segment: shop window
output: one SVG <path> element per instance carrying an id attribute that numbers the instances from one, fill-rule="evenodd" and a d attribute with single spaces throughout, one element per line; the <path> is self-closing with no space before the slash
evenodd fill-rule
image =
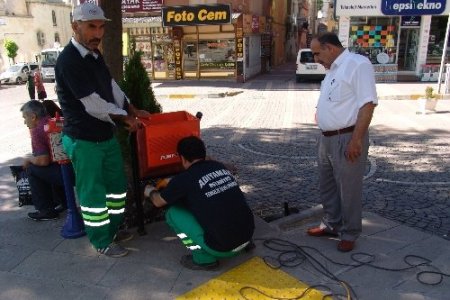
<path id="1" fill-rule="evenodd" d="M 448 16 L 433 16 L 431 21 L 428 47 L 427 56 L 427 64 L 440 64 L 441 59 L 444 46 L 445 36 L 447 26 Z M 447 46 L 447 52 L 446 59 L 448 59 L 450 52 L 450 47 Z"/>
<path id="2" fill-rule="evenodd" d="M 152 35 L 152 44 L 153 66 L 153 70 L 154 78 L 175 78 L 175 63 L 174 46 L 172 40 L 168 34 L 163 34 L 159 35 Z"/>
<path id="3" fill-rule="evenodd" d="M 369 58 L 370 61 L 374 64 L 395 64 L 396 62 L 398 22 L 399 22 L 399 17 L 361 17 L 363 18 L 352 17 L 350 25 L 350 29 L 349 50 L 353 52 L 361 54 Z"/>
<path id="4" fill-rule="evenodd" d="M 235 70 L 235 39 L 225 39 L 223 40 L 205 40 L 199 41 L 198 48 L 199 53 L 199 57 L 200 69 L 204 71 Z"/>

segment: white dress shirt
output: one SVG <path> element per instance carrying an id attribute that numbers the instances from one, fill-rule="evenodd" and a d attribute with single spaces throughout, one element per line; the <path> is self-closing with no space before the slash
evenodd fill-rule
<path id="1" fill-rule="evenodd" d="M 329 71 L 321 84 L 321 91 L 317 107 L 317 120 L 319 128 L 323 131 L 333 131 L 355 125 L 359 109 L 367 103 L 370 102 L 377 104 L 377 97 L 374 72 L 371 62 L 364 56 L 358 54 L 350 53 L 346 48 L 332 64 Z"/>

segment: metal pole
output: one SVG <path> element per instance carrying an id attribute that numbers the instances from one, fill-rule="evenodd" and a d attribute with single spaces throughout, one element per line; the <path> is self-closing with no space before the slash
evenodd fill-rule
<path id="1" fill-rule="evenodd" d="M 144 219 L 143 204 L 142 202 L 143 198 L 143 194 L 140 182 L 139 169 L 139 160 L 137 150 L 138 152 L 137 141 L 137 136 L 136 132 L 132 132 L 130 139 L 130 145 L 132 169 L 132 176 L 135 202 L 138 231 L 139 235 L 146 235 L 146 231 L 144 225 Z"/>
<path id="2" fill-rule="evenodd" d="M 437 93 L 440 94 L 442 77 L 443 69 L 444 65 L 444 61 L 447 53 L 447 45 L 449 36 L 450 22 L 450 15 L 449 13 L 448 19 L 445 37 L 443 48 L 443 52 L 442 54 L 440 67 L 438 79 L 438 89 Z M 448 73 L 450 70 L 447 70 Z"/>

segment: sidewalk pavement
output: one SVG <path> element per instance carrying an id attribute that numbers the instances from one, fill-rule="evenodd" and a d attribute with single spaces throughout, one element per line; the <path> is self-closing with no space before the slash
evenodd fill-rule
<path id="1" fill-rule="evenodd" d="M 59 233 L 65 221 L 64 215 L 58 221 L 36 222 L 26 218 L 26 214 L 34 209 L 29 206 L 17 208 L 16 189 L 6 173 L 2 174 L 0 209 L 0 299 L 155 299 L 174 299 L 256 256 L 263 258 L 276 264 L 275 258 L 281 256 L 279 251 L 292 251 L 280 257 L 289 259 L 283 262 L 282 271 L 311 286 L 316 286 L 325 293 L 345 294 L 345 289 L 316 270 L 320 263 L 328 270 L 330 275 L 348 283 L 354 292 L 354 299 L 434 299 L 448 299 L 450 292 L 450 242 L 442 238 L 395 222 L 366 211 L 363 214 L 363 232 L 353 252 L 341 253 L 336 250 L 337 241 L 332 238 L 315 238 L 306 235 L 305 230 L 319 221 L 321 212 L 320 205 L 266 224 L 261 218 L 256 218 L 255 242 L 257 246 L 253 251 L 231 259 L 221 261 L 220 269 L 212 272 L 192 271 L 183 268 L 179 263 L 180 257 L 188 252 L 164 222 L 146 224 L 147 235 L 141 236 L 135 235 L 134 239 L 124 244 L 131 252 L 127 257 L 116 259 L 99 256 L 91 247 L 86 237 L 75 239 L 63 239 Z M 418 84 L 407 85 L 382 85 L 381 92 L 406 92 L 424 90 L 426 85 Z M 242 87 L 226 82 L 219 82 L 211 90 L 217 93 L 227 92 L 231 86 L 236 93 Z M 283 124 L 287 122 L 283 117 L 273 110 L 273 117 Z M 17 162 L 14 158 L 21 153 L 13 153 L 5 163 Z M 161 87 L 156 89 L 155 94 L 169 95 Z M 177 87 L 168 82 L 162 86 L 171 86 L 171 91 L 175 92 Z M 200 87 L 196 81 L 190 89 L 194 91 Z M 256 80 L 243 86 L 253 88 Z M 441 272 L 447 275 L 439 275 L 422 271 Z M 311 111 L 308 107 L 305 118 L 310 118 Z M 270 185 L 270 171 L 265 179 Z M 211 108 L 219 109 L 217 101 Z M 275 289 L 273 296 L 279 296 Z M 225 297 L 216 297 L 221 300 Z"/>
<path id="2" fill-rule="evenodd" d="M 233 97 L 251 88 L 252 84 L 259 81 L 258 77 L 245 83 L 238 83 L 234 81 L 213 81 L 209 80 L 195 81 L 176 81 L 154 82 L 152 84 L 155 95 L 158 99 L 182 99 L 205 98 L 214 98 Z M 433 88 L 435 95 L 440 90 L 440 99 L 450 99 L 450 94 L 445 94 L 445 86 L 443 82 L 439 88 L 438 82 L 398 82 L 396 83 L 377 83 L 377 92 L 379 100 L 416 100 L 425 95 L 425 89 L 429 86 Z M 282 71 L 285 75 L 281 79 L 293 82 L 292 88 L 297 90 L 314 89 L 318 90 L 320 87 L 320 82 L 295 83 L 294 71 L 290 67 L 282 66 Z"/>
<path id="3" fill-rule="evenodd" d="M 363 234 L 358 241 L 356 249 L 349 254 L 336 251 L 336 239 L 308 237 L 304 230 L 318 221 L 318 208 L 268 224 L 257 217 L 255 238 L 256 250 L 235 258 L 221 261 L 221 268 L 217 271 L 209 272 L 184 270 L 178 262 L 181 256 L 188 252 L 163 221 L 146 225 L 147 235 L 139 236 L 124 244 L 131 252 L 127 257 L 116 259 L 99 256 L 90 246 L 86 237 L 72 240 L 64 239 L 57 234 L 65 220 L 35 223 L 24 216 L 31 208 L 27 207 L 15 212 L 2 210 L 0 217 L 0 299 L 174 299 L 255 256 L 277 258 L 281 253 L 263 246 L 267 243 L 284 251 L 303 251 L 308 255 L 285 262 L 291 265 L 300 264 L 294 267 L 283 267 L 282 270 L 308 285 L 319 285 L 327 287 L 336 294 L 345 294 L 345 290 L 334 281 L 327 278 L 314 269 L 320 263 L 336 277 L 350 285 L 356 295 L 354 299 L 447 299 L 450 294 L 449 276 L 443 278 L 438 275 L 424 274 L 417 278 L 421 271 L 438 271 L 450 274 L 450 244 L 446 240 L 387 220 L 371 213 L 364 213 L 363 224 Z M 286 244 L 272 244 L 270 239 L 284 240 Z M 295 244 L 298 249 L 288 246 L 287 243 Z M 317 288 L 328 294 L 327 288 Z M 399 271 L 389 271 L 382 268 L 395 269 Z M 424 285 L 419 280 L 430 283 Z"/>

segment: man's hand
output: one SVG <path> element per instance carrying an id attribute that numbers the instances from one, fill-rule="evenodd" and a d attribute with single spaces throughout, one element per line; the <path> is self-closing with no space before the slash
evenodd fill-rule
<path id="1" fill-rule="evenodd" d="M 129 104 L 129 114 L 132 116 L 140 118 L 150 118 L 151 114 L 148 111 L 136 109 L 133 104 Z"/>
<path id="2" fill-rule="evenodd" d="M 163 199 L 158 191 L 155 186 L 149 184 L 145 186 L 144 192 L 144 196 L 148 198 L 150 198 L 150 200 L 156 208 L 157 207 L 162 207 L 168 204 L 167 203 L 164 199 Z"/>
<path id="3" fill-rule="evenodd" d="M 150 197 L 150 195 L 152 192 L 157 190 L 156 187 L 151 184 L 149 184 L 145 186 L 144 191 L 144 196 L 146 197 Z"/>
<path id="4" fill-rule="evenodd" d="M 360 139 L 356 139 L 352 138 L 347 146 L 345 153 L 346 159 L 353 163 L 354 162 L 359 158 L 362 152 L 362 142 Z"/>
<path id="5" fill-rule="evenodd" d="M 121 118 L 121 122 L 123 123 L 125 129 L 129 131 L 130 132 L 134 132 L 138 129 L 142 127 L 143 125 L 142 121 L 137 118 L 133 116 L 123 116 L 123 118 Z"/>
<path id="6" fill-rule="evenodd" d="M 31 163 L 31 161 L 27 158 L 25 159 L 24 160 L 22 164 L 22 166 L 24 170 L 28 168 Z"/>
<path id="7" fill-rule="evenodd" d="M 146 118 L 146 119 L 150 118 L 151 114 L 147 111 L 143 110 L 135 110 L 134 116 L 140 118 Z"/>
<path id="8" fill-rule="evenodd" d="M 24 159 L 23 163 L 22 164 L 23 169 L 27 169 L 31 164 L 37 166 L 43 167 L 48 166 L 51 162 L 50 156 L 46 154 L 42 155 L 36 156 L 34 156 Z"/>

